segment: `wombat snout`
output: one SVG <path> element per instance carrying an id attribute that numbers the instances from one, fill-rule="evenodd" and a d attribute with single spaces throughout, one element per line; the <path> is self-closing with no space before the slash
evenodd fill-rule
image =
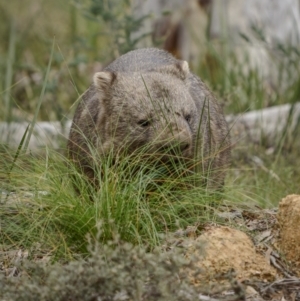
<path id="1" fill-rule="evenodd" d="M 182 131 L 176 135 L 172 136 L 168 140 L 162 141 L 157 145 L 157 152 L 161 154 L 169 155 L 174 156 L 178 156 L 181 158 L 192 158 L 192 150 L 191 148 L 192 144 L 192 140 L 191 136 L 188 132 L 184 131 Z"/>

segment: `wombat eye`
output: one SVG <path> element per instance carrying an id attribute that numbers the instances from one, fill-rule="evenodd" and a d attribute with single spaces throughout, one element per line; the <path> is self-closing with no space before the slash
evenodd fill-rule
<path id="1" fill-rule="evenodd" d="M 138 121 L 138 125 L 142 126 L 143 127 L 148 127 L 150 125 L 150 121 L 148 120 L 144 120 L 146 119 Z"/>
<path id="2" fill-rule="evenodd" d="M 191 116 L 189 113 L 188 115 L 184 115 L 186 116 L 184 117 L 187 122 L 189 123 L 191 120 Z"/>

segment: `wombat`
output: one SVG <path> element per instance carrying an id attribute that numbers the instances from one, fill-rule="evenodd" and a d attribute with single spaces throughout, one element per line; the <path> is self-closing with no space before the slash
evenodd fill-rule
<path id="1" fill-rule="evenodd" d="M 93 183 L 97 183 L 94 169 L 94 165 L 102 162 L 93 162 L 93 150 L 99 154 L 99 158 L 103 158 L 110 153 L 112 149 L 121 153 L 123 149 L 129 154 L 144 146 L 148 146 L 148 152 L 161 154 L 162 161 L 168 161 L 169 156 L 174 159 L 174 155 L 185 160 L 194 160 L 193 167 L 197 165 L 203 177 L 207 177 L 207 186 L 213 188 L 221 188 L 224 183 L 225 172 L 230 158 L 230 142 L 227 124 L 221 109 L 216 99 L 200 78 L 190 72 L 187 62 L 178 60 L 166 51 L 153 48 L 146 48 L 132 51 L 120 57 L 110 64 L 101 72 L 96 73 L 93 78 L 93 83 L 85 93 L 75 112 L 67 146 L 69 158 Z"/>

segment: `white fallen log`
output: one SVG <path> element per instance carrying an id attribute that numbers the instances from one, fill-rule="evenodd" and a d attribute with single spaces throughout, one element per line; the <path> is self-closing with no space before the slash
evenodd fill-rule
<path id="1" fill-rule="evenodd" d="M 262 138 L 270 144 L 280 135 L 287 130 L 290 134 L 295 130 L 296 126 L 300 126 L 300 102 L 293 105 L 288 104 L 247 112 L 243 114 L 225 116 L 229 126 L 233 144 L 241 143 L 254 143 L 259 142 Z M 34 151 L 47 147 L 57 149 L 65 146 L 71 124 L 70 120 L 63 125 L 59 122 L 36 122 L 29 144 L 28 149 Z M 20 143 L 28 124 L 27 122 L 14 122 L 8 123 L 4 122 L 0 122 L 0 144 L 5 144 L 16 149 Z"/>
<path id="2" fill-rule="evenodd" d="M 260 110 L 256 110 L 237 115 L 225 116 L 229 126 L 233 145 L 240 142 L 245 143 L 258 143 L 263 139 L 269 144 L 271 144 L 286 131 L 291 135 L 297 126 L 300 127 L 300 102 L 293 104 L 286 104 L 267 108 Z"/>
<path id="3" fill-rule="evenodd" d="M 55 149 L 61 148 L 65 143 L 66 139 L 67 139 L 71 124 L 71 121 L 67 121 L 63 126 L 60 122 L 57 121 L 53 122 L 38 122 L 35 124 L 31 138 L 29 142 L 28 149 L 32 151 L 47 147 Z M 4 122 L 0 122 L 0 144 L 4 144 L 10 146 L 8 147 L 16 148 L 18 147 L 29 123 L 27 122 L 14 122 L 8 123 Z"/>

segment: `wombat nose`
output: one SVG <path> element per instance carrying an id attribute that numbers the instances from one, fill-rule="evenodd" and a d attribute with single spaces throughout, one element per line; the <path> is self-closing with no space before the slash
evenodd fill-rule
<path id="1" fill-rule="evenodd" d="M 190 144 L 187 142 L 182 142 L 179 144 L 179 148 L 181 152 L 183 152 L 189 148 Z"/>

